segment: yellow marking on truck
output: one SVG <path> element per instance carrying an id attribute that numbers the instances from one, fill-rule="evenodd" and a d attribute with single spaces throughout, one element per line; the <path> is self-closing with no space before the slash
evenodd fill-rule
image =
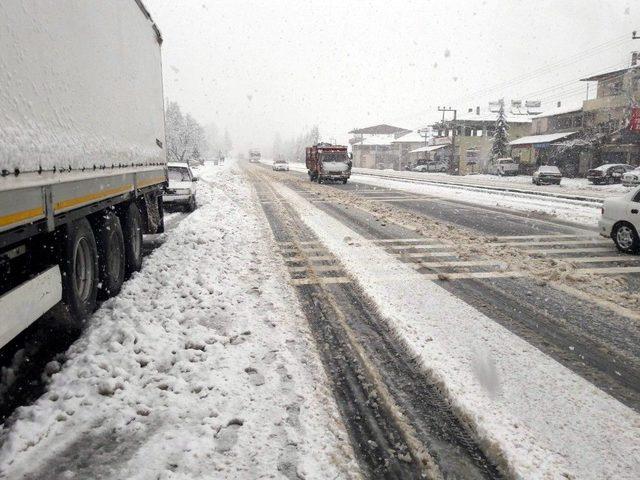
<path id="1" fill-rule="evenodd" d="M 157 184 L 162 183 L 166 181 L 166 177 L 154 177 L 154 178 L 137 182 L 137 188 L 142 188 L 153 184 Z"/>
<path id="2" fill-rule="evenodd" d="M 70 199 L 60 201 L 55 204 L 54 211 L 58 211 L 93 201 L 113 196 L 133 190 L 132 184 L 127 184 L 116 188 L 101 190 L 101 191 Z"/>
<path id="3" fill-rule="evenodd" d="M 40 216 L 44 215 L 44 209 L 40 207 L 35 208 L 18 212 L 2 216 L 0 216 L 0 227 L 2 227 Z"/>

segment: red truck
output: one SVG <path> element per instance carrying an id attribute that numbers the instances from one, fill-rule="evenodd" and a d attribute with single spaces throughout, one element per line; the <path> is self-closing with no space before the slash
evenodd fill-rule
<path id="1" fill-rule="evenodd" d="M 345 185 L 350 176 L 352 163 L 346 146 L 334 145 L 327 143 L 319 143 L 306 149 L 306 164 L 310 180 L 320 183 L 327 181 L 340 181 Z"/>

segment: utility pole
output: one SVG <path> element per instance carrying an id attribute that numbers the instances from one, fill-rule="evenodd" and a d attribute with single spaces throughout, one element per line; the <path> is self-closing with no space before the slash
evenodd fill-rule
<path id="1" fill-rule="evenodd" d="M 443 112 L 443 124 L 444 120 L 445 112 L 453 112 L 453 117 L 452 126 L 453 124 L 452 133 L 451 146 L 452 152 L 451 157 L 451 161 L 449 165 L 449 173 L 453 175 L 459 175 L 460 167 L 460 160 L 459 155 L 456 160 L 455 142 L 456 134 L 456 128 L 457 110 L 449 107 L 438 107 L 438 111 Z"/>

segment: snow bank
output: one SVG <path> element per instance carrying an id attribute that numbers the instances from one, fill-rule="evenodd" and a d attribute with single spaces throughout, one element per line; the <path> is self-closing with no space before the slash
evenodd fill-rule
<path id="1" fill-rule="evenodd" d="M 560 185 L 532 186 L 531 176 L 524 175 L 510 176 L 501 176 L 484 174 L 456 176 L 445 173 L 401 171 L 360 168 L 354 168 L 353 173 L 384 175 L 390 178 L 403 179 L 428 180 L 440 182 L 462 183 L 471 185 L 527 189 L 533 192 L 549 192 L 559 194 L 589 195 L 598 198 L 603 198 L 626 193 L 630 189 L 619 184 L 609 185 L 591 185 L 586 178 L 563 178 Z"/>
<path id="2" fill-rule="evenodd" d="M 231 162 L 223 167 L 206 166 L 200 171 L 199 208 L 168 234 L 166 242 L 146 258 L 143 270 L 126 283 L 119 297 L 107 301 L 93 317 L 82 337 L 71 347 L 61 371 L 53 375 L 47 393 L 32 406 L 20 408 L 3 431 L 0 468 L 6 478 L 60 478 L 253 478 L 283 476 L 290 478 L 342 478 L 358 475 L 350 447 L 304 318 L 291 289 L 282 280 L 287 274 L 275 256 L 270 232 L 252 191 Z"/>
<path id="3" fill-rule="evenodd" d="M 456 407 L 474 426 L 486 448 L 506 462 L 516 479 L 578 478 L 583 479 L 636 479 L 640 468 L 640 416 L 433 282 L 427 280 L 415 271 L 284 186 L 279 186 L 279 191 L 294 207 L 305 223 L 312 228 L 329 250 L 341 259 L 344 266 L 355 278 L 424 366 L 442 385 Z"/>

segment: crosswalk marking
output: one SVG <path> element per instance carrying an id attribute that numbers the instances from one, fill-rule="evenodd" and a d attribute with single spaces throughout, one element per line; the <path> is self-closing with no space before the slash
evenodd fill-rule
<path id="1" fill-rule="evenodd" d="M 502 240 L 516 240 L 523 239 L 521 240 L 530 239 L 545 239 L 574 238 L 601 238 L 595 235 L 567 234 L 538 234 L 534 235 L 520 235 L 498 236 L 493 237 Z"/>
<path id="2" fill-rule="evenodd" d="M 525 253 L 541 255 L 541 254 L 548 255 L 568 253 L 583 253 L 587 254 L 594 253 L 609 253 L 616 252 L 612 245 L 612 248 L 590 247 L 575 248 L 553 249 L 525 249 L 524 251 Z"/>
<path id="3" fill-rule="evenodd" d="M 422 237 L 420 238 L 407 238 L 385 239 L 368 239 L 373 243 L 395 243 L 416 242 L 422 242 L 429 241 L 429 239 L 427 238 Z"/>
<path id="4" fill-rule="evenodd" d="M 614 262 L 640 262 L 640 256 L 622 255 L 618 255 L 616 256 L 590 257 L 562 257 L 561 260 L 573 263 L 591 263 Z"/>
<path id="5" fill-rule="evenodd" d="M 501 266 L 506 265 L 502 262 L 490 260 L 478 260 L 476 261 L 453 261 L 431 262 L 417 262 L 413 264 L 413 267 L 417 269 L 424 268 L 433 268 L 456 267 L 481 266 Z"/>
<path id="6" fill-rule="evenodd" d="M 611 240 L 602 239 L 590 238 L 592 239 L 574 240 L 546 241 L 516 242 L 518 241 L 509 242 L 505 242 L 487 243 L 487 245 L 498 246 L 543 246 L 566 245 L 588 244 L 597 245 L 611 244 Z"/>
<path id="7" fill-rule="evenodd" d="M 635 273 L 640 273 L 640 266 L 635 267 L 619 267 L 585 268 L 579 268 L 575 270 L 578 272 L 584 273 L 603 274 L 612 274 Z"/>

